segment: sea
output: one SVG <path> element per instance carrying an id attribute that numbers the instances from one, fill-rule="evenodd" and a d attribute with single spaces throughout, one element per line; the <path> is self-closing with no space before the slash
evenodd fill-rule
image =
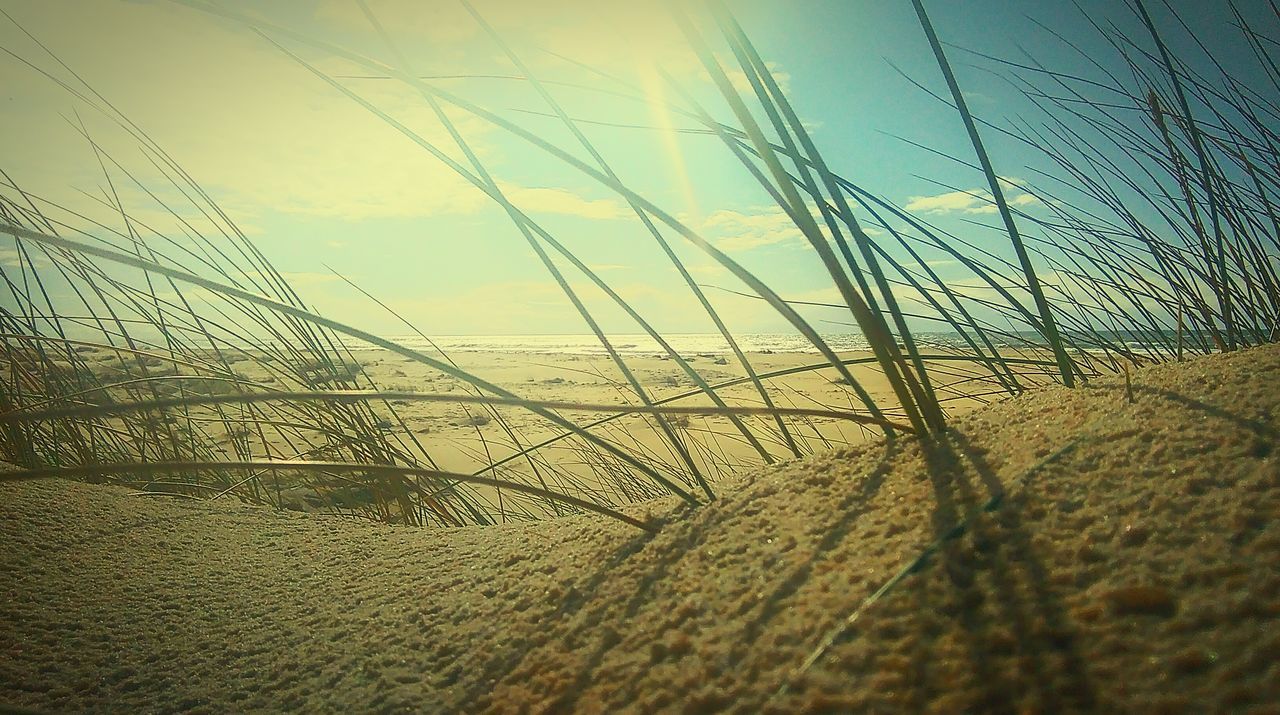
<path id="1" fill-rule="evenodd" d="M 545 334 L 541 335 L 479 335 L 431 337 L 431 342 L 446 353 L 465 352 L 489 352 L 545 354 L 602 355 L 607 352 L 594 334 Z M 802 335 L 778 333 L 734 334 L 734 339 L 744 352 L 818 352 Z M 728 343 L 721 334 L 674 333 L 662 337 L 681 355 L 722 354 L 731 351 Z M 624 355 L 660 354 L 666 351 L 648 334 L 610 334 L 608 338 L 614 349 Z M 852 351 L 869 349 L 867 342 L 861 334 L 836 334 L 822 336 L 835 351 Z M 431 349 L 431 345 L 420 336 L 392 336 L 395 342 L 414 349 Z"/>
<path id="2" fill-rule="evenodd" d="M 391 340 L 411 349 L 429 351 L 437 348 L 447 353 L 470 352 L 492 352 L 538 354 L 603 355 L 606 351 L 597 337 L 591 334 L 534 334 L 530 335 L 494 335 L 432 336 L 429 340 L 418 335 L 387 336 Z M 745 352 L 814 353 L 819 352 L 804 336 L 792 333 L 743 333 L 733 335 L 740 348 Z M 681 355 L 720 355 L 730 352 L 730 345 L 721 334 L 693 333 L 673 333 L 662 336 Z M 624 355 L 655 355 L 666 351 L 648 334 L 609 334 L 609 339 L 615 350 Z M 926 349 L 967 349 L 967 345 L 958 334 L 951 332 L 921 332 L 912 334 L 918 345 Z M 864 351 L 871 348 L 861 333 L 824 333 L 823 338 L 835 352 Z M 1113 345 L 1122 345 L 1131 350 L 1142 351 L 1150 345 L 1140 336 L 1111 333 L 1102 336 Z M 1036 335 L 1027 333 L 992 340 L 996 348 L 1023 347 L 1040 342 Z M 372 347 L 359 340 L 348 344 L 353 350 Z M 1081 343 L 1096 343 L 1096 338 Z"/>

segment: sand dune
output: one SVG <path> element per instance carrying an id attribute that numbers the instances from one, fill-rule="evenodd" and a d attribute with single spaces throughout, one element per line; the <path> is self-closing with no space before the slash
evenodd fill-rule
<path id="1" fill-rule="evenodd" d="M 1175 712 L 1274 711 L 1280 693 L 1280 350 L 1268 347 L 1134 372 L 1131 402 L 1121 379 L 1097 380 L 1080 389 L 1047 388 L 961 417 L 948 444 L 924 451 L 917 443 L 870 444 L 743 475 L 714 503 L 693 513 L 665 500 L 630 508 L 667 521 L 654 537 L 613 521 L 581 517 L 489 528 L 417 530 L 217 502 L 167 501 L 117 488 L 54 480 L 0 485 L 0 703 L 44 711 L 562 711 Z"/>

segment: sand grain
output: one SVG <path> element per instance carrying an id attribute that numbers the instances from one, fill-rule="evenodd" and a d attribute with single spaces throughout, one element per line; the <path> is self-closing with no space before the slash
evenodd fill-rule
<path id="1" fill-rule="evenodd" d="M 1126 401 L 1122 379 L 1103 379 L 1076 390 L 1046 389 L 961 417 L 949 442 L 928 451 L 913 442 L 868 445 L 746 474 L 714 504 L 692 512 L 665 500 L 632 508 L 669 519 L 656 537 L 590 516 L 484 529 L 413 530 L 223 503 L 157 500 L 116 488 L 59 481 L 3 484 L 0 493 L 0 702 L 53 711 L 598 711 L 1117 711 L 1146 712 L 1265 711 L 1280 701 L 1280 386 L 1280 349 L 1270 347 L 1134 372 L 1135 404 Z M 878 601 L 867 598 L 924 552 L 933 554 Z M 796 668 L 832 632 L 838 635 L 807 672 Z"/>

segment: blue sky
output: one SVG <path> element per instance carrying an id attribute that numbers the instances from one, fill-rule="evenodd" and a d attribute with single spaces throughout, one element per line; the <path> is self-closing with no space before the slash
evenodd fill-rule
<path id="1" fill-rule="evenodd" d="M 404 333 L 397 321 L 334 277 L 331 267 L 372 292 L 428 334 L 581 333 L 587 330 L 501 208 L 411 141 L 361 108 L 244 26 L 174 2 L 0 0 L 0 5 L 179 161 L 321 313 L 382 333 Z M 628 186 L 673 213 L 791 299 L 822 300 L 837 297 L 815 255 L 716 137 L 662 131 L 695 124 L 660 108 L 657 99 L 676 99 L 660 68 L 724 122 L 732 117 L 660 5 L 569 2 L 523 3 L 475 2 L 480 13 L 543 80 L 610 88 L 609 84 L 546 50 L 636 83 L 648 104 L 557 83 L 551 89 Z M 981 174 L 895 138 L 899 136 L 971 162 L 973 153 L 955 112 L 915 87 L 901 73 L 942 94 L 946 89 L 909 3 L 843 0 L 749 1 L 730 3 L 835 170 L 887 199 L 1001 254 L 1007 252 L 1000 235 L 971 224 L 993 219 L 989 206 L 943 187 L 982 191 Z M 477 117 L 451 109 L 450 115 L 512 202 L 528 212 L 666 332 L 710 332 L 669 263 L 617 194 Z M 92 150 L 73 125 L 82 120 L 96 142 L 163 198 L 179 198 L 133 142 L 103 117 L 9 54 L 0 56 L 0 166 L 26 190 L 116 226 L 122 222 L 96 200 L 106 185 Z M 526 82 L 487 76 L 518 73 L 470 15 L 453 2 L 369 2 L 370 6 L 417 74 L 455 77 L 435 82 L 583 157 L 583 153 Z M 1080 58 L 1033 22 L 1054 28 L 1101 62 L 1113 55 L 1069 3 L 981 1 L 928 4 L 943 41 L 1022 62 L 1025 50 L 1052 68 L 1082 72 Z M 395 61 L 356 4 L 347 0 L 264 3 L 237 0 L 224 6 L 388 63 Z M 359 77 L 370 71 L 320 49 L 282 39 L 284 45 L 458 159 L 463 157 L 419 94 L 395 81 Z M 973 111 L 998 123 L 1035 113 L 1011 84 L 990 72 L 992 63 L 949 49 Z M 1252 71 L 1218 3 L 1179 3 L 1179 10 L 1230 66 Z M 738 331 L 771 331 L 786 326 L 759 302 L 713 290 L 719 308 Z M 1016 181 L 1031 179 L 1043 160 L 993 131 L 985 133 L 999 173 Z M 113 166 L 113 183 L 133 215 L 163 233 L 174 234 L 173 221 Z M 0 47 L 64 79 L 68 76 L 12 25 L 0 17 Z M 1130 11 L 1116 2 L 1081 3 L 1095 22 L 1114 23 L 1143 47 L 1151 46 Z M 743 287 L 709 258 L 673 237 L 691 272 L 703 283 L 737 290 Z M 610 332 L 637 330 L 578 275 L 569 279 Z M 823 329 L 838 331 L 843 312 L 812 308 L 805 313 Z M 940 255 L 927 255 L 939 272 L 959 285 L 972 278 Z M 1038 210 L 1028 195 L 1022 208 Z"/>

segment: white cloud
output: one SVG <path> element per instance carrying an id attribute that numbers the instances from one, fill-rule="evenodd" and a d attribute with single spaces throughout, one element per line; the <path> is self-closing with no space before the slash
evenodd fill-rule
<path id="1" fill-rule="evenodd" d="M 967 190 L 947 192 L 930 196 L 910 196 L 905 208 L 909 211 L 938 214 L 952 213 L 983 214 L 997 213 L 998 209 L 994 202 L 993 194 L 985 189 L 976 188 Z M 1018 179 L 1001 177 L 1001 186 L 1008 204 L 1017 207 L 1024 207 L 1042 203 L 1037 197 L 1020 189 Z"/>
<path id="2" fill-rule="evenodd" d="M 741 252 L 766 246 L 787 245 L 798 248 L 809 248 L 803 233 L 783 210 L 776 205 L 751 207 L 742 211 L 727 209 L 714 211 L 694 226 L 720 249 L 729 253 Z M 870 237 L 885 235 L 883 230 L 865 224 L 862 229 Z M 811 204 L 807 208 L 826 235 L 817 207 Z M 683 214 L 679 217 L 687 222 L 689 218 Z"/>
<path id="3" fill-rule="evenodd" d="M 721 264 L 712 262 L 702 263 L 685 266 L 686 270 L 697 279 L 706 280 L 722 278 L 729 276 L 730 274 L 729 270 Z"/>
<path id="4" fill-rule="evenodd" d="M 803 234 L 790 218 L 779 206 L 749 208 L 747 212 L 723 209 L 713 212 L 702 221 L 699 229 L 720 249 L 729 253 L 745 251 L 761 247 L 805 240 Z"/>
<path id="5" fill-rule="evenodd" d="M 972 193 L 958 191 L 945 193 L 932 196 L 910 196 L 905 207 L 907 211 L 934 213 L 942 213 L 958 211 L 975 212 L 982 209 L 990 200 L 979 197 L 980 189 Z"/>
<path id="6" fill-rule="evenodd" d="M 26 257 L 30 260 L 24 260 L 23 254 L 18 251 L 16 247 L 6 247 L 0 247 L 0 266 L 15 268 L 41 269 L 51 267 L 53 263 L 38 249 L 27 246 Z"/>
<path id="7" fill-rule="evenodd" d="M 613 199 L 586 199 L 566 189 L 543 187 L 522 187 L 503 183 L 500 187 L 512 204 L 529 213 L 546 213 L 577 216 L 590 219 L 607 220 L 619 219 L 626 215 L 620 202 Z"/>
<path id="8" fill-rule="evenodd" d="M 740 93 L 755 97 L 754 90 L 744 71 L 733 61 L 725 61 L 722 57 L 721 61 L 731 85 Z M 766 68 L 784 94 L 789 94 L 791 75 L 787 72 L 781 70 L 777 62 L 771 61 L 765 61 Z"/>

